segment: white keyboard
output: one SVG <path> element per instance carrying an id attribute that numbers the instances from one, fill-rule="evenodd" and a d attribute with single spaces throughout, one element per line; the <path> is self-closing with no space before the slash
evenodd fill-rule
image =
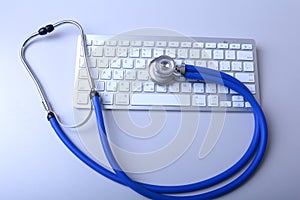
<path id="1" fill-rule="evenodd" d="M 148 64 L 155 58 L 161 55 L 167 55 L 175 59 L 178 64 L 184 63 L 219 70 L 237 78 L 247 86 L 259 102 L 259 93 L 258 70 L 255 41 L 250 39 L 205 38 L 196 37 L 190 38 L 183 37 L 157 36 L 122 36 L 114 37 L 95 35 L 87 35 L 88 56 L 92 77 L 94 79 L 96 88 L 99 92 L 105 109 L 162 110 L 195 111 L 201 111 L 222 110 L 243 112 L 252 110 L 249 103 L 244 101 L 243 97 L 223 86 L 212 83 L 205 83 L 189 80 L 187 80 L 183 77 L 178 78 L 178 81 L 170 85 L 159 85 L 151 81 L 148 72 Z M 90 87 L 87 78 L 87 73 L 83 63 L 83 55 L 80 38 L 78 39 L 74 94 L 74 108 L 91 109 L 89 97 Z"/>

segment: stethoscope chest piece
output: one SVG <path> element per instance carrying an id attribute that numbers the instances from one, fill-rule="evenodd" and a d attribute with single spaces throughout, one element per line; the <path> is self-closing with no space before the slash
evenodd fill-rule
<path id="1" fill-rule="evenodd" d="M 174 60 L 171 57 L 163 55 L 152 60 L 149 65 L 149 74 L 152 80 L 157 83 L 163 85 L 167 85 L 172 84 L 175 80 L 175 74 L 176 64 Z"/>

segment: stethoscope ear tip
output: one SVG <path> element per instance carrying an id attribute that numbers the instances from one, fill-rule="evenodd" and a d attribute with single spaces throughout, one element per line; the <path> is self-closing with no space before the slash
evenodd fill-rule
<path id="1" fill-rule="evenodd" d="M 46 26 L 39 29 L 38 31 L 39 35 L 46 35 L 48 33 L 52 32 L 54 30 L 54 26 L 51 24 L 47 25 Z"/>

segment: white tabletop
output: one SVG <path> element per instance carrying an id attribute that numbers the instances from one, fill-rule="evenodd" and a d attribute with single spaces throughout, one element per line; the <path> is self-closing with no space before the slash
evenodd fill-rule
<path id="1" fill-rule="evenodd" d="M 34 85 L 22 66 L 18 54 L 21 43 L 30 34 L 43 25 L 63 19 L 74 19 L 81 23 L 86 33 L 97 34 L 115 34 L 140 28 L 151 27 L 173 30 L 189 36 L 245 38 L 254 38 L 257 44 L 261 92 L 261 103 L 268 122 L 270 138 L 266 156 L 261 166 L 255 175 L 241 187 L 219 199 L 299 199 L 300 157 L 299 143 L 300 139 L 299 129 L 300 93 L 298 88 L 299 72 L 300 33 L 299 24 L 299 1 L 294 0 L 276 1 L 263 1 L 259 0 L 247 1 L 232 0 L 226 1 L 160 1 L 156 0 L 148 1 L 103 1 L 89 0 L 78 3 L 74 1 L 37 1 L 30 0 L 17 2 L 7 1 L 1 5 L 0 13 L 1 35 L 0 39 L 1 51 L 0 105 L 2 109 L 0 139 L 0 199 L 90 199 L 145 199 L 129 189 L 111 181 L 98 174 L 86 166 L 70 153 L 59 140 L 49 124 Z M 55 34 L 33 44 L 27 54 L 28 59 L 38 75 L 58 113 L 64 118 L 72 115 L 72 94 L 77 32 L 70 26 Z M 240 130 L 251 133 L 252 127 L 248 115 L 240 114 L 240 125 L 227 129 L 236 132 Z M 197 174 L 173 171 L 173 174 L 166 174 L 164 179 L 180 173 L 187 173 L 186 177 L 193 177 L 197 180 Z M 186 157 L 186 165 L 192 165 L 202 160 Z M 237 137 L 234 143 L 246 144 L 249 138 Z M 151 176 L 145 175 L 143 181 L 152 181 Z"/>

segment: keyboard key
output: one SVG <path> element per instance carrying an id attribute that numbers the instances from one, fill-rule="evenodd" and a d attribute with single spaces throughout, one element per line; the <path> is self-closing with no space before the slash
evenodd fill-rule
<path id="1" fill-rule="evenodd" d="M 135 93 L 131 95 L 131 105 L 136 105 L 136 106 L 140 105 L 157 106 L 190 106 L 190 95 L 188 94 L 178 94 L 174 95 L 170 94 L 150 93 L 141 94 L 139 93 Z"/>
<path id="2" fill-rule="evenodd" d="M 190 54 L 189 52 L 190 58 L 191 58 L 195 59 L 200 58 L 200 50 L 198 49 L 190 49 Z"/>
<path id="3" fill-rule="evenodd" d="M 160 56 L 163 55 L 164 55 L 164 49 L 162 48 L 155 48 L 153 51 L 154 56 L 155 58 Z"/>
<path id="4" fill-rule="evenodd" d="M 169 47 L 167 50 L 166 48 L 166 55 L 171 57 L 172 58 L 176 58 L 176 49 L 174 48 L 170 49 Z"/>
<path id="5" fill-rule="evenodd" d="M 139 47 L 142 46 L 142 41 L 131 41 L 131 46 L 135 47 Z"/>
<path id="6" fill-rule="evenodd" d="M 141 53 L 141 57 L 146 58 L 151 58 L 152 56 L 152 49 L 150 48 L 142 48 Z"/>
<path id="7" fill-rule="evenodd" d="M 91 51 L 91 55 L 97 57 L 99 57 L 103 55 L 103 47 L 99 46 L 95 46 L 93 47 L 92 47 Z"/>
<path id="8" fill-rule="evenodd" d="M 117 82 L 115 81 L 108 81 L 107 83 L 106 90 L 109 91 L 116 91 L 117 89 Z"/>
<path id="9" fill-rule="evenodd" d="M 222 50 L 214 50 L 213 53 L 213 59 L 220 60 L 224 59 L 224 51 Z"/>
<path id="10" fill-rule="evenodd" d="M 231 67 L 230 66 L 230 62 L 228 61 L 222 61 L 218 64 L 220 64 L 220 70 L 223 71 L 230 71 Z"/>
<path id="11" fill-rule="evenodd" d="M 207 61 L 201 60 L 196 60 L 195 65 L 198 66 L 203 67 L 207 67 Z"/>
<path id="12" fill-rule="evenodd" d="M 112 73 L 111 69 L 102 69 L 104 70 L 99 70 L 100 76 L 101 79 L 106 80 L 110 80 L 111 79 L 111 75 Z"/>
<path id="13" fill-rule="evenodd" d="M 179 42 L 173 41 L 172 41 L 168 43 L 168 46 L 171 47 L 179 47 Z"/>
<path id="14" fill-rule="evenodd" d="M 125 79 L 128 80 L 135 80 L 136 78 L 136 71 L 132 70 L 126 70 L 125 75 Z"/>
<path id="15" fill-rule="evenodd" d="M 114 57 L 115 55 L 115 48 L 113 47 L 104 47 L 104 55 L 107 57 Z"/>
<path id="16" fill-rule="evenodd" d="M 244 107 L 244 102 L 232 102 L 232 106 L 235 107 L 240 108 Z"/>
<path id="17" fill-rule="evenodd" d="M 174 93 L 180 92 L 179 91 L 179 83 L 177 82 L 173 83 L 172 84 L 168 86 L 169 90 L 169 92 Z"/>
<path id="18" fill-rule="evenodd" d="M 80 68 L 84 68 L 85 66 L 84 60 L 85 59 L 81 58 L 79 60 L 79 66 Z"/>
<path id="19" fill-rule="evenodd" d="M 89 62 L 89 67 L 93 68 L 97 67 L 96 60 L 96 58 L 91 58 L 93 57 L 89 58 L 88 64 Z"/>
<path id="20" fill-rule="evenodd" d="M 113 103 L 113 97 L 114 97 L 112 93 L 102 93 L 101 96 L 102 103 L 105 105 L 112 105 Z"/>
<path id="21" fill-rule="evenodd" d="M 218 43 L 217 46 L 217 48 L 222 49 L 227 49 L 228 47 L 228 43 Z"/>
<path id="22" fill-rule="evenodd" d="M 183 82 L 187 80 L 186 79 L 184 76 L 177 76 L 176 75 L 175 80 L 179 82 Z"/>
<path id="23" fill-rule="evenodd" d="M 129 40 L 120 40 L 118 44 L 120 46 L 129 46 L 130 43 Z"/>
<path id="24" fill-rule="evenodd" d="M 253 52 L 251 51 L 237 51 L 237 60 L 250 60 L 248 61 L 253 60 Z"/>
<path id="25" fill-rule="evenodd" d="M 80 104 L 88 104 L 89 99 L 88 96 L 89 96 L 87 92 L 86 93 L 82 92 L 79 92 L 77 95 L 77 103 Z"/>
<path id="26" fill-rule="evenodd" d="M 136 58 L 140 56 L 140 49 L 138 48 L 131 48 L 129 51 L 129 57 Z"/>
<path id="27" fill-rule="evenodd" d="M 128 48 L 126 47 L 118 47 L 117 50 L 117 55 L 115 56 L 122 57 L 127 57 L 128 52 Z"/>
<path id="28" fill-rule="evenodd" d="M 210 48 L 211 49 L 216 48 L 216 43 L 208 42 L 210 43 L 206 43 L 205 46 L 205 48 Z"/>
<path id="29" fill-rule="evenodd" d="M 132 82 L 132 86 L 131 90 L 134 92 L 141 92 L 142 90 L 142 82 L 134 81 L 136 82 Z"/>
<path id="30" fill-rule="evenodd" d="M 135 68 L 138 69 L 145 69 L 146 67 L 146 63 L 145 59 L 135 59 Z"/>
<path id="31" fill-rule="evenodd" d="M 102 58 L 97 58 L 97 67 L 102 68 L 107 68 L 109 63 L 109 62 L 108 58 L 104 57 L 100 57 Z"/>
<path id="32" fill-rule="evenodd" d="M 233 43 L 229 45 L 229 48 L 232 49 L 240 49 L 240 44 L 236 43 Z"/>
<path id="33" fill-rule="evenodd" d="M 165 41 L 157 41 L 156 44 L 157 47 L 166 47 L 167 46 L 167 42 Z"/>
<path id="34" fill-rule="evenodd" d="M 240 62 L 232 62 L 232 71 L 242 71 L 243 67 L 242 69 L 242 63 Z"/>
<path id="35" fill-rule="evenodd" d="M 195 61 L 193 60 L 187 59 L 189 60 L 184 60 L 184 63 L 190 65 L 195 65 Z"/>
<path id="36" fill-rule="evenodd" d="M 225 53 L 225 59 L 228 60 L 235 60 L 236 59 L 235 52 L 236 51 L 230 50 L 226 50 Z"/>
<path id="37" fill-rule="evenodd" d="M 95 85 L 96 85 L 96 90 L 99 91 L 104 91 L 105 87 L 105 82 L 103 81 L 97 81 Z"/>
<path id="38" fill-rule="evenodd" d="M 104 43 L 108 46 L 116 46 L 117 45 L 117 41 L 115 40 L 108 40 Z"/>
<path id="39" fill-rule="evenodd" d="M 204 43 L 202 42 L 194 42 L 193 44 L 193 48 L 204 48 Z"/>
<path id="40" fill-rule="evenodd" d="M 123 80 L 124 75 L 124 71 L 122 70 L 118 70 L 120 69 L 116 70 L 113 70 L 113 79 L 116 80 Z"/>
<path id="41" fill-rule="evenodd" d="M 96 46 L 104 46 L 104 40 L 92 40 L 93 45 Z"/>
<path id="42" fill-rule="evenodd" d="M 228 88 L 223 85 L 217 85 L 217 92 L 221 94 L 227 94 L 229 90 L 228 89 Z"/>
<path id="43" fill-rule="evenodd" d="M 219 105 L 218 99 L 218 95 L 209 95 L 208 94 L 207 99 L 208 106 L 215 107 Z"/>
<path id="44" fill-rule="evenodd" d="M 193 92 L 196 93 L 204 93 L 204 83 L 194 83 L 193 86 Z"/>
<path id="45" fill-rule="evenodd" d="M 249 102 L 245 102 L 245 107 L 247 108 L 251 108 L 251 104 Z"/>
<path id="46" fill-rule="evenodd" d="M 174 59 L 174 62 L 178 65 L 184 64 L 184 60 L 182 59 Z"/>
<path id="47" fill-rule="evenodd" d="M 188 58 L 188 49 L 178 49 L 178 58 Z"/>
<path id="48" fill-rule="evenodd" d="M 256 88 L 254 84 L 245 84 L 245 86 L 249 89 L 252 94 L 256 94 Z"/>
<path id="49" fill-rule="evenodd" d="M 143 85 L 143 91 L 146 92 L 154 92 L 154 83 L 152 82 L 144 82 Z"/>
<path id="50" fill-rule="evenodd" d="M 98 74 L 98 69 L 91 68 L 90 70 L 91 76 L 94 80 L 97 79 L 98 79 L 99 73 Z"/>
<path id="51" fill-rule="evenodd" d="M 206 93 L 216 93 L 217 89 L 216 88 L 216 84 L 214 83 L 206 83 L 205 88 L 206 86 Z"/>
<path id="52" fill-rule="evenodd" d="M 137 79 L 140 80 L 148 80 L 149 76 L 147 71 L 138 71 L 137 74 Z"/>
<path id="53" fill-rule="evenodd" d="M 231 107 L 232 103 L 231 101 L 220 101 L 220 106 L 223 107 Z"/>
<path id="54" fill-rule="evenodd" d="M 133 59 L 129 58 L 125 58 L 125 60 L 124 58 L 122 64 L 123 68 L 128 69 L 134 68 L 133 67 Z"/>
<path id="55" fill-rule="evenodd" d="M 246 50 L 251 50 L 252 48 L 252 44 L 242 44 L 241 47 L 241 49 Z"/>
<path id="56" fill-rule="evenodd" d="M 144 46 L 147 47 L 153 47 L 155 43 L 153 42 L 155 41 L 144 41 Z"/>
<path id="57" fill-rule="evenodd" d="M 243 65 L 244 71 L 247 72 L 253 72 L 254 70 L 254 63 L 252 62 L 244 62 Z"/>
<path id="58" fill-rule="evenodd" d="M 235 75 L 235 79 L 236 78 L 242 82 L 245 83 L 254 83 L 255 81 L 254 77 L 254 73 L 236 73 Z"/>
<path id="59" fill-rule="evenodd" d="M 186 93 L 191 93 L 192 89 L 192 87 L 191 83 L 181 83 L 181 92 Z"/>
<path id="60" fill-rule="evenodd" d="M 167 92 L 167 86 L 165 85 L 156 85 L 156 91 L 159 92 L 163 92 L 163 93 Z"/>
<path id="61" fill-rule="evenodd" d="M 211 69 L 218 70 L 218 61 L 208 61 L 207 63 L 207 67 Z"/>
<path id="62" fill-rule="evenodd" d="M 192 106 L 206 106 L 206 96 L 204 95 L 193 95 L 192 98 Z"/>
<path id="63" fill-rule="evenodd" d="M 111 59 L 110 67 L 113 68 L 121 68 L 121 59 L 113 59 L 112 61 Z"/>
<path id="64" fill-rule="evenodd" d="M 204 49 L 201 51 L 201 58 L 204 59 L 211 59 L 212 57 L 212 50 Z"/>
<path id="65" fill-rule="evenodd" d="M 79 80 L 78 83 L 78 90 L 82 91 L 86 90 L 86 91 L 90 90 L 90 86 L 88 80 L 86 79 L 82 79 L 84 80 Z"/>
<path id="66" fill-rule="evenodd" d="M 88 46 L 87 49 L 87 56 L 91 56 L 91 52 L 92 50 L 90 46 Z M 83 57 L 84 53 L 82 46 L 80 49 L 80 56 Z"/>
<path id="67" fill-rule="evenodd" d="M 87 73 L 86 69 L 80 69 L 79 72 L 79 78 L 87 78 Z"/>
<path id="68" fill-rule="evenodd" d="M 189 48 L 192 47 L 192 43 L 190 42 L 181 42 L 181 47 L 185 48 Z"/>
<path id="69" fill-rule="evenodd" d="M 117 93 L 115 99 L 116 97 L 116 104 L 119 105 L 129 105 L 129 94 Z"/>
<path id="70" fill-rule="evenodd" d="M 244 100 L 243 96 L 237 95 L 233 95 L 232 97 L 232 101 L 244 101 Z"/>

